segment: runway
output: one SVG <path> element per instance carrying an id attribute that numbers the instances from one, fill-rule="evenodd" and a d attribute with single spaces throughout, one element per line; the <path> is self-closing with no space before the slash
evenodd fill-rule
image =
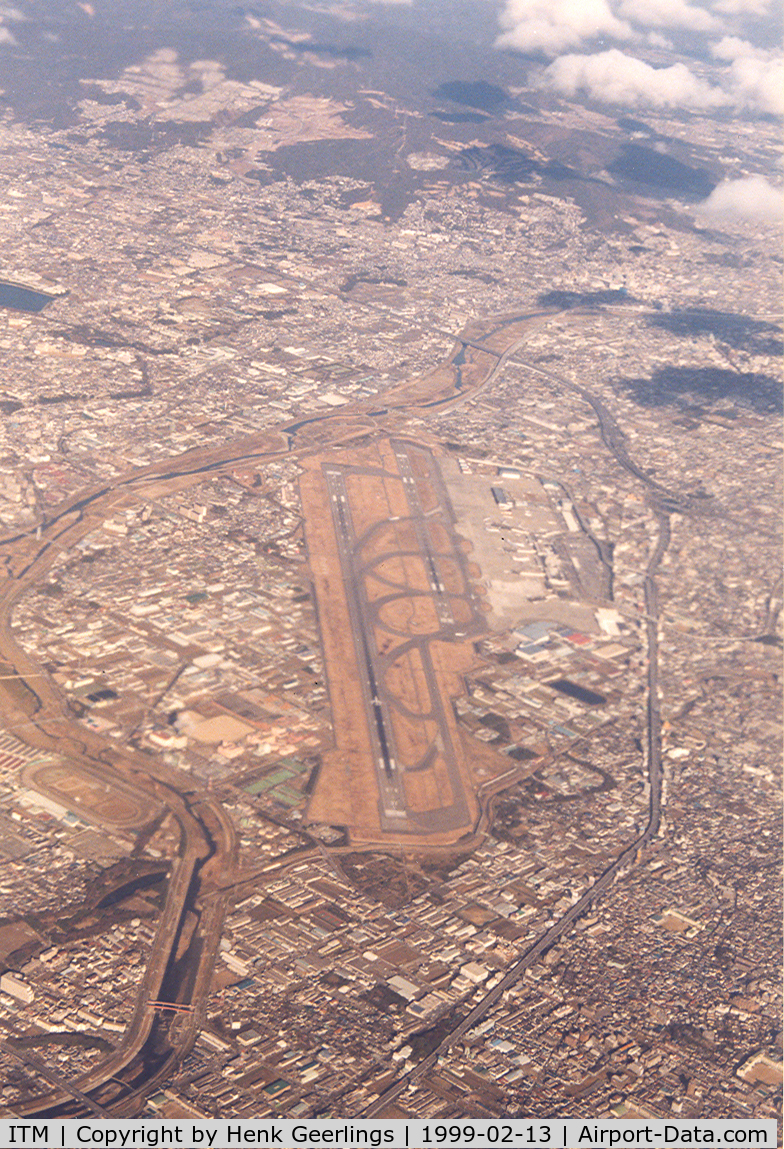
<path id="1" fill-rule="evenodd" d="M 473 791 L 450 701 L 461 689 L 455 670 L 472 659 L 469 638 L 485 630 L 484 617 L 471 587 L 463 544 L 455 533 L 452 510 L 434 457 L 427 449 L 405 440 L 383 440 L 373 448 L 329 453 L 303 483 L 306 535 L 314 572 L 325 571 L 316 587 L 336 729 L 337 756 L 342 745 L 352 756 L 343 784 L 351 789 L 371 786 L 376 798 L 373 818 L 367 799 L 356 803 L 350 793 L 336 802 L 330 788 L 340 787 L 340 764 L 328 759 L 311 805 L 313 815 L 341 814 L 354 838 L 397 836 L 420 839 L 454 840 L 471 829 L 477 812 Z M 330 538 L 324 532 L 323 511 L 329 511 Z M 340 585 L 327 574 L 339 569 Z M 322 512 L 317 530 L 313 521 Z"/>

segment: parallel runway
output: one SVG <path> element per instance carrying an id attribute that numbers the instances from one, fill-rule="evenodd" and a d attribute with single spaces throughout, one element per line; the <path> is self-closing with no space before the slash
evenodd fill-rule
<path id="1" fill-rule="evenodd" d="M 373 751 L 373 773 L 378 791 L 378 813 L 382 832 L 421 835 L 454 833 L 471 828 L 472 804 L 466 793 L 465 767 L 461 768 L 461 749 L 456 744 L 453 716 L 445 710 L 445 689 L 431 651 L 432 642 L 462 642 L 485 629 L 484 619 L 470 590 L 465 555 L 454 532 L 451 508 L 434 457 L 422 447 L 393 439 L 382 467 L 333 458 L 322 464 L 338 551 L 367 727 Z M 369 513 L 368 506 L 384 490 L 394 492 L 397 511 L 405 507 L 406 513 L 392 515 L 388 506 Z M 399 730 L 406 728 L 406 746 L 401 748 Z"/>
<path id="2" fill-rule="evenodd" d="M 382 699 L 379 688 L 372 630 L 368 625 L 367 604 L 361 592 L 361 582 L 354 569 L 355 546 L 356 541 L 352 525 L 343 475 L 340 471 L 326 470 L 326 474 L 334 523 L 338 542 L 353 636 L 362 678 L 361 683 L 376 760 L 376 776 L 380 794 L 380 811 L 384 829 L 402 829 L 406 817 L 405 800 L 393 750 L 393 738 L 387 705 Z"/>

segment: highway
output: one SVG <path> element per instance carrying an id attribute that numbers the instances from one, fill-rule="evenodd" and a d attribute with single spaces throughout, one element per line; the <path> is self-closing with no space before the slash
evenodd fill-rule
<path id="1" fill-rule="evenodd" d="M 181 841 L 135 1008 L 118 1048 L 67 1087 L 58 1087 L 17 1110 L 22 1116 L 72 1115 L 90 1108 L 78 1095 L 113 1113 L 131 1110 L 151 1083 L 162 1081 L 192 1045 L 199 1028 L 238 856 L 233 824 L 210 793 L 193 794 L 193 778 L 165 766 L 161 760 L 118 746 L 75 721 L 58 686 L 13 638 L 10 623 L 16 601 L 44 578 L 55 561 L 119 510 L 156 498 L 242 464 L 289 459 L 348 442 L 369 430 L 385 435 L 385 414 L 447 409 L 465 401 L 497 377 L 511 356 L 525 344 L 524 325 L 557 314 L 546 312 L 506 319 L 489 334 L 510 328 L 509 346 L 497 351 L 472 337 L 459 337 L 463 361 L 469 349 L 492 358 L 486 372 L 466 387 L 462 363 L 457 369 L 458 389 L 428 397 L 420 380 L 397 388 L 381 411 L 378 396 L 342 408 L 340 412 L 288 424 L 217 447 L 209 444 L 90 486 L 71 497 L 35 525 L 0 538 L 0 656 L 30 693 L 35 709 L 30 715 L 0 680 L 0 721 L 29 745 L 66 756 L 77 769 L 80 762 L 142 789 L 169 809 L 180 828 Z M 607 409 L 584 389 L 575 388 L 597 413 L 604 443 L 626 470 L 651 490 L 660 531 L 645 577 L 649 667 L 647 761 L 651 793 L 649 819 L 644 831 L 566 914 L 528 948 L 500 982 L 443 1041 L 434 1054 L 405 1075 L 366 1112 L 367 1117 L 380 1110 L 433 1065 L 452 1042 L 484 1016 L 501 994 L 573 924 L 658 832 L 661 816 L 661 769 L 657 665 L 658 611 L 655 574 L 669 540 L 669 512 L 684 505 L 635 465 Z M 349 593 L 367 708 L 377 754 L 384 815 L 390 828 L 408 818 L 391 736 L 390 699 L 384 693 L 382 676 L 386 666 L 375 656 L 370 637 L 374 620 L 370 606 L 360 595 Z M 422 510 L 414 498 L 411 507 L 429 573 L 431 594 L 445 638 L 454 630 L 436 554 L 432 553 Z M 353 529 L 341 498 L 345 491 L 339 476 L 330 479 L 330 494 L 347 587 L 358 587 Z M 439 722 L 443 757 L 454 771 L 454 751 L 445 737 L 438 682 L 424 642 L 408 639 L 422 654 L 433 714 Z M 186 911 L 197 913 L 198 925 L 177 971 L 173 960 Z M 174 1018 L 149 1006 L 150 999 L 193 1005 L 193 1011 Z M 442 825 L 460 815 L 461 785 L 452 774 L 456 806 L 440 813 Z M 414 480 L 403 459 L 399 456 L 408 490 Z M 561 386 L 574 386 L 550 375 Z"/>
<path id="2" fill-rule="evenodd" d="M 96 1091 L 104 1108 L 120 1099 L 128 1091 L 122 1075 L 139 1059 L 162 1013 L 148 1006 L 151 1000 L 171 1001 L 166 985 L 189 897 L 200 865 L 213 850 L 212 842 L 205 836 L 203 819 L 196 818 L 179 796 L 157 784 L 151 788 L 164 801 L 180 826 L 182 836 L 181 854 L 175 859 L 167 887 L 166 897 L 137 996 L 133 1015 L 120 1043 L 116 1049 L 73 1083 L 84 1094 Z M 16 1112 L 21 1116 L 68 1114 L 72 1108 L 68 1094 L 61 1088 L 31 1103 L 16 1106 Z M 212 945 L 209 932 L 201 939 L 213 957 L 220 935 L 220 923 L 212 922 Z M 198 965 L 210 964 L 207 956 Z M 109 1085 L 108 1096 L 100 1088 Z"/>
<path id="3" fill-rule="evenodd" d="M 115 746 L 74 720 L 57 688 L 15 641 L 9 626 L 10 611 L 20 593 L 39 578 L 39 569 L 47 570 L 51 562 L 51 550 L 43 550 L 38 564 L 28 564 L 20 578 L 0 584 L 0 659 L 10 664 L 35 696 L 37 710 L 31 717 L 22 713 L 10 694 L 0 689 L 0 712 L 4 725 L 29 744 L 44 751 L 53 751 L 66 758 L 77 774 L 80 764 L 147 793 L 153 803 L 168 808 L 180 829 L 181 841 L 179 855 L 174 859 L 166 895 L 132 1016 L 118 1048 L 71 1084 L 71 1089 L 57 1088 L 27 1104 L 15 1107 L 19 1116 L 52 1115 L 74 1111 L 74 1089 L 85 1095 L 109 1086 L 109 1097 L 100 1092 L 98 1100 L 105 1107 L 126 1091 L 123 1075 L 144 1059 L 142 1055 L 156 1024 L 156 1012 L 149 1008 L 148 1000 L 166 999 L 165 983 L 189 899 L 198 887 L 197 873 L 201 864 L 218 850 L 230 874 L 236 855 L 235 832 L 218 805 L 207 794 L 201 800 L 206 810 L 214 806 L 213 822 L 223 826 L 223 836 L 216 842 L 202 815 L 196 814 L 187 793 L 193 781 L 137 752 Z M 190 943 L 194 953 L 200 950 L 198 965 L 208 964 L 219 943 L 221 923 L 212 922 L 211 933 Z M 72 526 L 80 536 L 82 523 Z"/>
<path id="4" fill-rule="evenodd" d="M 10 626 L 14 606 L 24 593 L 43 580 L 53 563 L 122 507 L 132 506 L 200 481 L 203 476 L 227 471 L 239 464 L 280 460 L 318 449 L 306 439 L 295 447 L 295 440 L 308 423 L 327 426 L 336 445 L 357 437 L 356 419 L 375 405 L 365 400 L 336 415 L 324 415 L 240 439 L 220 447 L 206 446 L 120 475 L 110 483 L 95 484 L 68 498 L 36 525 L 0 538 L 0 658 L 14 671 L 7 679 L 25 685 L 35 704 L 34 714 L 28 715 L 0 680 L 0 718 L 4 727 L 35 748 L 64 755 L 73 763 L 116 771 L 118 777 L 161 798 L 177 820 L 182 834 L 181 851 L 173 866 L 166 899 L 132 1017 L 117 1049 L 67 1088 L 57 1088 L 17 1109 L 21 1116 L 40 1116 L 79 1112 L 74 1095 L 96 1093 L 110 1110 L 138 1094 L 147 1078 L 159 1078 L 146 1064 L 144 1052 L 162 1026 L 170 1037 L 170 1053 L 162 1060 L 171 1065 L 185 1054 L 198 1033 L 229 894 L 209 899 L 189 946 L 195 967 L 186 996 L 164 989 L 186 908 L 200 893 L 200 868 L 211 855 L 224 879 L 230 878 L 237 860 L 237 841 L 230 821 L 210 794 L 202 794 L 199 800 L 217 834 L 213 837 L 202 817 L 194 817 L 188 798 L 194 781 L 150 758 L 121 749 L 75 721 L 60 690 L 43 670 L 15 641 Z M 403 812 L 400 792 L 394 785 L 394 765 L 388 745 L 378 753 L 390 782 L 388 790 L 390 819 Z M 174 997 L 195 1004 L 188 1018 L 173 1018 L 150 1009 L 149 1000 L 170 1000 Z M 405 387 L 397 390 L 402 401 L 405 397 Z M 354 422 L 344 429 L 348 416 Z"/>
<path id="5" fill-rule="evenodd" d="M 57 1088 L 16 1109 L 24 1117 L 79 1113 L 78 1095 L 98 1094 L 93 1100 L 112 1110 L 141 1095 L 146 1079 L 159 1080 L 159 1073 L 148 1066 L 144 1051 L 157 1043 L 161 1027 L 169 1035 L 169 1053 L 157 1060 L 171 1067 L 188 1051 L 198 1033 L 230 891 L 230 879 L 237 861 L 236 837 L 230 820 L 210 794 L 199 795 L 203 814 L 195 817 L 189 797 L 194 779 L 164 766 L 162 762 L 118 747 L 75 721 L 56 684 L 14 639 L 10 623 L 16 601 L 45 578 L 54 562 L 121 508 L 126 508 L 250 462 L 270 462 L 323 448 L 324 443 L 312 444 L 306 437 L 295 447 L 295 440 L 309 423 L 326 426 L 335 445 L 357 437 L 356 420 L 374 405 L 367 401 L 346 408 L 338 415 L 324 415 L 240 439 L 217 448 L 208 445 L 120 475 L 110 483 L 95 484 L 68 498 L 36 525 L 0 538 L 0 658 L 14 671 L 6 679 L 25 685 L 35 704 L 32 716 L 21 710 L 16 696 L 0 686 L 0 719 L 4 727 L 35 748 L 64 755 L 77 769 L 80 762 L 105 772 L 114 770 L 117 777 L 158 797 L 176 818 L 181 830 L 181 851 L 173 866 L 166 897 L 134 1011 L 118 1048 L 66 1088 Z M 225 893 L 207 899 L 188 950 L 193 968 L 188 987 L 174 985 L 165 991 L 185 910 L 210 889 L 201 887 L 200 869 L 210 857 L 224 880 Z M 387 724 L 376 725 L 391 823 L 404 815 L 402 797 L 394 778 L 395 766 L 389 744 L 380 737 Z M 193 1013 L 174 1018 L 150 1007 L 149 1000 L 192 1002 Z M 372 658 L 368 649 L 369 680 L 372 685 Z M 397 389 L 402 401 L 405 387 Z"/>
<path id="6" fill-rule="evenodd" d="M 655 575 L 670 543 L 670 512 L 683 506 L 683 500 L 646 474 L 628 455 L 623 434 L 604 405 L 584 389 L 531 364 L 523 363 L 528 368 L 566 388 L 577 392 L 590 404 L 598 418 L 603 441 L 622 467 L 650 489 L 658 528 L 645 573 L 644 589 L 647 656 L 646 725 L 646 758 L 649 787 L 649 805 L 647 821 L 641 832 L 563 915 L 531 943 L 498 983 L 449 1031 L 431 1053 L 389 1087 L 361 1113 L 362 1117 L 370 1118 L 379 1115 L 411 1086 L 432 1071 L 451 1046 L 483 1019 L 508 989 L 512 986 L 555 945 L 624 872 L 635 864 L 641 853 L 659 833 L 662 814 L 662 795 L 664 775 L 661 751 L 661 716 L 658 677 L 658 640 L 659 618 L 658 596 Z"/>

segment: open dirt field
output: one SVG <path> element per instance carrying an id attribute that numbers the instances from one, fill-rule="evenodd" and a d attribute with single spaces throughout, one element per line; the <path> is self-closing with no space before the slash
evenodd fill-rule
<path id="1" fill-rule="evenodd" d="M 32 763 L 23 771 L 23 781 L 28 786 L 77 814 L 97 824 L 122 828 L 138 827 L 151 820 L 159 810 L 143 793 L 134 791 L 117 779 L 105 779 L 86 767 L 72 765 L 66 762 L 55 763 Z"/>

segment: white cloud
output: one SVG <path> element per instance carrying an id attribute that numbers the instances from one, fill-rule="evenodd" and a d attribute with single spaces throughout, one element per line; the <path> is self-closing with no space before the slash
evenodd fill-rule
<path id="1" fill-rule="evenodd" d="M 576 47 L 585 41 L 607 36 L 621 40 L 630 38 L 633 34 L 629 25 L 614 14 L 607 0 L 581 0 L 578 4 L 570 0 L 507 0 L 500 16 L 500 24 L 504 30 L 496 45 L 528 52 L 540 51 L 554 55 L 567 48 Z"/>
<path id="2" fill-rule="evenodd" d="M 728 15 L 747 15 L 758 16 L 765 15 L 769 10 L 771 6 L 770 0 L 714 0 L 713 6 L 716 11 Z"/>
<path id="3" fill-rule="evenodd" d="M 0 45 L 16 46 L 18 42 L 12 32 L 7 28 L 0 24 Z"/>
<path id="4" fill-rule="evenodd" d="M 755 28 L 743 18 L 765 14 L 773 0 L 505 0 L 499 19 L 504 32 L 496 41 L 497 47 L 544 53 L 556 59 L 542 73 L 545 85 L 570 97 L 580 92 L 599 100 L 624 105 L 657 108 L 682 106 L 687 109 L 702 110 L 723 106 L 778 115 L 784 114 L 784 71 L 781 60 L 767 48 L 757 47 L 736 33 Z M 698 73 L 684 63 L 657 68 L 614 47 L 607 49 L 604 40 L 627 42 L 661 51 L 672 48 L 669 37 L 672 33 L 689 34 L 697 48 L 714 54 L 716 76 L 706 78 L 701 67 Z"/>
<path id="5" fill-rule="evenodd" d="M 726 83 L 737 105 L 777 115 L 784 115 L 784 66 L 781 59 L 737 37 L 728 36 L 712 46 L 712 53 L 716 58 L 730 62 Z"/>
<path id="6" fill-rule="evenodd" d="M 531 52 L 539 51 L 552 56 L 603 40 L 647 42 L 653 45 L 666 46 L 657 38 L 663 30 L 690 32 L 696 35 L 731 38 L 744 27 L 746 18 L 767 15 L 773 0 L 504 0 L 498 20 L 503 31 L 495 43 L 499 47 Z"/>
<path id="7" fill-rule="evenodd" d="M 714 43 L 711 47 L 711 53 L 715 58 L 730 61 L 742 56 L 755 53 L 755 49 L 750 43 L 735 36 L 724 36 L 721 41 Z"/>
<path id="8" fill-rule="evenodd" d="M 781 60 L 771 59 L 763 60 L 751 57 L 738 58 L 732 63 L 730 80 L 737 105 L 777 115 L 784 115 L 784 65 Z"/>
<path id="9" fill-rule="evenodd" d="M 728 103 L 728 98 L 725 93 L 694 76 L 685 65 L 678 63 L 666 68 L 654 68 L 643 61 L 614 49 L 591 55 L 568 55 L 560 57 L 543 71 L 546 85 L 570 97 L 582 92 L 597 100 L 628 106 L 713 108 Z"/>
<path id="10" fill-rule="evenodd" d="M 761 176 L 752 176 L 739 179 L 722 182 L 713 190 L 708 198 L 698 205 L 696 209 L 700 215 L 712 217 L 731 217 L 756 220 L 766 222 L 780 222 L 784 214 L 784 194 Z"/>
<path id="11" fill-rule="evenodd" d="M 619 14 L 630 21 L 643 27 L 656 27 L 679 28 L 695 31 L 709 31 L 720 27 L 717 18 L 703 8 L 692 4 L 685 0 L 621 0 L 619 7 Z"/>
<path id="12" fill-rule="evenodd" d="M 660 49 L 671 50 L 673 46 L 672 42 L 660 33 L 655 31 L 651 31 L 646 34 L 645 42 L 652 47 Z"/>

